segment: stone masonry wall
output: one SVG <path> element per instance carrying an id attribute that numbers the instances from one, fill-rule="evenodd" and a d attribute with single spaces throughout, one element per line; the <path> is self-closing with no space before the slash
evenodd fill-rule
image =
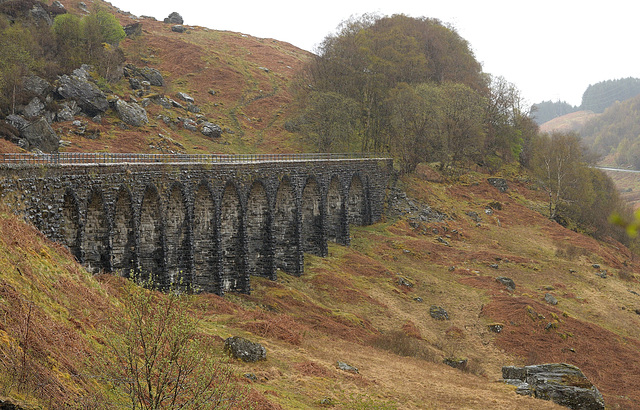
<path id="1" fill-rule="evenodd" d="M 118 272 L 122 275 L 139 274 L 143 279 L 152 276 L 160 286 L 179 284 L 221 294 L 230 291 L 249 292 L 251 274 L 275 279 L 277 268 L 295 275 L 302 275 L 304 251 L 323 256 L 327 254 L 327 240 L 349 245 L 349 224 L 362 225 L 376 222 L 381 218 L 387 181 L 392 165 L 391 160 L 358 159 L 211 164 L 193 163 L 167 164 L 110 164 L 30 166 L 0 164 L 0 198 L 52 239 L 66 245 L 77 259 L 92 271 Z"/>

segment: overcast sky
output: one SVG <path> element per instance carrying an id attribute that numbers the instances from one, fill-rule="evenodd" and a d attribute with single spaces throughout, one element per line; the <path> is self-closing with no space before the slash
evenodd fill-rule
<path id="1" fill-rule="evenodd" d="M 137 15 L 147 15 L 162 20 L 175 10 L 182 16 L 186 25 L 196 25 L 218 30 L 229 30 L 264 38 L 274 38 L 311 51 L 344 20 L 351 16 L 366 13 L 389 15 L 401 13 L 415 17 L 432 17 L 454 26 L 460 35 L 469 42 L 484 71 L 504 78 L 517 86 L 528 103 L 562 100 L 574 105 L 580 105 L 582 95 L 587 86 L 605 80 L 640 76 L 640 54 L 637 49 L 638 31 L 638 13 L 633 1 L 627 0 L 611 0 L 604 2 L 593 2 L 570 0 L 541 0 L 524 2 L 511 0 L 386 0 L 327 0 L 321 1 L 239 0 L 224 0 L 220 1 L 194 0 L 171 1 L 163 0 L 111 0 L 113 5 Z"/>

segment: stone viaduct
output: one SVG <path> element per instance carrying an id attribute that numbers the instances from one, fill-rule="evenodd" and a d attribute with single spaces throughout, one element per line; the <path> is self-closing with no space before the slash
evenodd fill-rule
<path id="1" fill-rule="evenodd" d="M 60 154 L 35 156 L 24 154 L 0 154 L 0 192 L 3 202 L 22 214 L 48 237 L 67 246 L 73 255 L 92 272 L 116 272 L 125 276 L 135 273 L 142 279 L 152 277 L 162 288 L 174 284 L 220 294 L 230 291 L 250 292 L 250 275 L 275 279 L 277 269 L 296 275 L 303 274 L 304 252 L 322 256 L 327 255 L 327 240 L 349 245 L 349 225 L 366 225 L 378 221 L 382 214 L 386 185 L 393 164 L 390 159 L 327 154 L 241 155 L 230 156 L 206 155 Z"/>

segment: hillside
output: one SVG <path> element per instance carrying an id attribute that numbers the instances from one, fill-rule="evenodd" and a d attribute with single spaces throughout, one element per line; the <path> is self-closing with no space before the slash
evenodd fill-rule
<path id="1" fill-rule="evenodd" d="M 146 104 L 145 99 L 150 103 L 145 107 L 148 123 L 140 126 L 131 126 L 122 121 L 111 108 L 97 120 L 78 115 L 69 120 L 52 122 L 52 127 L 62 142 L 60 150 L 68 152 L 132 152 L 161 153 L 176 152 L 199 153 L 298 152 L 305 149 L 303 144 L 294 140 L 284 128 L 284 123 L 290 112 L 292 99 L 289 86 L 294 75 L 312 54 L 286 43 L 271 39 L 261 39 L 240 33 L 219 31 L 185 25 L 187 32 L 178 33 L 171 30 L 172 25 L 146 18 L 139 18 L 103 2 L 94 2 L 113 14 L 123 26 L 140 23 L 137 33 L 122 40 L 120 44 L 126 58 L 125 62 L 139 69 L 148 67 L 159 71 L 164 79 L 164 86 L 152 86 L 140 93 L 133 90 L 128 77 L 121 75 L 116 82 L 105 83 L 94 79 L 109 100 L 117 98 L 129 103 Z M 212 138 L 203 135 L 199 129 L 203 120 L 221 127 L 221 136 Z M 79 3 L 63 0 L 62 3 L 69 13 L 84 15 L 86 10 Z M 186 103 L 177 96 L 181 92 L 193 98 L 196 109 L 189 110 Z M 4 152 L 18 151 L 18 147 L 4 144 L 0 148 Z M 161 105 L 165 101 L 182 101 L 182 106 Z M 185 128 L 187 124 L 194 124 L 193 130 Z"/>
<path id="2" fill-rule="evenodd" d="M 577 365 L 603 394 L 609 409 L 640 409 L 640 266 L 627 247 L 610 239 L 600 241 L 565 228 L 546 217 L 547 199 L 526 174 L 506 173 L 508 190 L 503 193 L 487 182 L 488 174 L 469 171 L 452 181 L 422 163 L 413 174 L 404 175 L 389 189 L 386 215 L 379 224 L 351 228 L 351 247 L 330 244 L 328 258 L 305 255 L 305 273 L 299 278 L 280 271 L 276 281 L 252 277 L 252 294 L 194 294 L 181 314 L 198 322 L 197 339 L 205 342 L 204 354 L 227 364 L 232 373 L 230 385 L 244 389 L 246 402 L 229 407 L 267 409 L 331 408 L 342 409 L 413 409 L 436 408 L 560 409 L 560 405 L 515 394 L 515 387 L 501 383 L 501 366 L 564 362 Z M 311 150 L 284 127 L 293 114 L 293 95 L 289 88 L 298 69 L 313 56 L 286 43 L 242 34 L 188 26 L 185 33 L 172 32 L 171 25 L 147 18 L 137 18 L 102 2 L 124 26 L 141 22 L 141 34 L 121 41 L 127 64 L 158 69 L 166 82 L 137 95 L 126 76 L 111 84 L 97 81 L 105 94 L 132 103 L 147 99 L 148 125 L 127 126 L 110 107 L 99 119 L 78 115 L 72 120 L 53 122 L 53 128 L 64 142 L 61 151 L 168 152 L 207 153 L 298 152 Z M 50 241 L 7 209 L 0 210 L 0 398 L 27 408 L 106 408 L 130 407 L 120 381 L 112 379 L 106 369 L 116 360 L 109 348 L 119 337 L 118 318 L 126 317 L 127 280 L 116 275 L 91 275 L 76 263 L 68 250 Z M 250 364 L 228 358 L 223 352 L 224 338 L 240 335 L 265 346 L 268 360 Z M 200 130 L 204 119 L 221 127 L 220 137 L 206 137 Z M 190 95 L 200 112 L 189 111 L 179 92 Z M 448 320 L 435 320 L 429 312 L 438 306 L 447 312 Z M 0 138 L 0 152 L 18 151 L 19 147 Z M 82 14 L 80 3 L 60 0 L 69 11 Z M 338 360 L 357 367 L 357 374 L 335 368 Z M 183 108 L 155 103 L 164 97 L 182 103 Z M 515 281 L 515 290 L 510 290 L 495 278 L 507 277 Z M 196 131 L 184 128 L 185 118 L 197 124 Z M 464 363 L 457 368 L 444 364 L 445 359 Z M 548 293 L 557 299 L 557 306 L 544 301 Z M 170 295 L 153 293 L 161 301 Z"/>
<path id="3" fill-rule="evenodd" d="M 599 116 L 591 111 L 579 111 L 567 114 L 555 118 L 540 125 L 540 131 L 550 133 L 555 131 L 562 132 L 579 132 L 586 123 L 593 118 Z"/>
<path id="4" fill-rule="evenodd" d="M 640 272 L 628 251 L 618 243 L 601 243 L 561 227 L 538 213 L 545 203 L 525 182 L 509 181 L 510 190 L 504 194 L 488 184 L 482 174 L 469 175 L 465 183 L 456 185 L 431 181 L 433 173 L 424 167 L 417 175 L 399 182 L 409 196 L 398 195 L 385 222 L 352 230 L 352 247 L 331 245 L 327 259 L 306 255 L 305 274 L 298 278 L 279 271 L 277 281 L 255 279 L 252 295 L 197 295 L 189 313 L 200 320 L 199 331 L 212 338 L 212 350 L 221 356 L 222 339 L 236 334 L 261 343 L 267 348 L 267 361 L 254 364 L 230 361 L 237 383 L 251 389 L 258 408 L 317 408 L 326 398 L 337 408 L 482 408 L 556 408 L 550 403 L 516 395 L 512 387 L 499 383 L 501 365 L 564 362 L 575 364 L 598 386 L 610 408 L 640 408 L 637 353 L 640 346 L 638 323 Z M 122 304 L 122 279 L 107 275 L 92 277 L 73 262 L 67 251 L 51 243 L 5 212 L 0 219 L 3 299 L 2 340 L 3 390 L 10 399 L 27 404 L 60 403 L 107 403 L 120 399 L 101 382 L 95 383 L 91 357 L 104 352 L 110 321 Z M 10 369 L 20 368 L 17 346 L 28 346 L 27 356 L 37 382 L 47 388 L 41 391 L 33 388 L 15 392 L 9 382 Z M 442 363 L 445 357 L 467 358 L 466 370 L 454 369 Z M 430 306 L 440 306 L 448 312 L 449 320 L 437 321 L 429 316 Z M 516 291 L 510 291 L 495 279 L 505 275 L 516 282 Z M 338 360 L 359 368 L 357 375 L 334 368 Z M 546 292 L 558 298 L 556 307 L 544 302 Z M 490 332 L 488 325 L 498 323 L 504 326 L 500 333 Z M 25 323 L 33 324 L 26 342 Z M 595 274 L 606 270 L 606 279 Z"/>

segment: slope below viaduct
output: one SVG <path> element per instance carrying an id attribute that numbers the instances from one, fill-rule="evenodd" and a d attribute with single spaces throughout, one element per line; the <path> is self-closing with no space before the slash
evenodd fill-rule
<path id="1" fill-rule="evenodd" d="M 162 287 L 177 284 L 220 294 L 230 291 L 250 292 L 250 276 L 255 275 L 275 279 L 277 268 L 296 276 L 303 273 L 304 252 L 322 256 L 327 255 L 327 240 L 349 245 L 349 226 L 372 224 L 381 218 L 386 187 L 392 167 L 391 159 L 318 154 L 279 155 L 193 156 L 104 154 L 62 154 L 37 156 L 0 153 L 0 194 L 5 204 L 24 216 L 48 237 L 67 246 L 78 261 L 94 272 L 117 272 L 122 275 L 137 274 L 142 280 L 151 277 Z"/>

